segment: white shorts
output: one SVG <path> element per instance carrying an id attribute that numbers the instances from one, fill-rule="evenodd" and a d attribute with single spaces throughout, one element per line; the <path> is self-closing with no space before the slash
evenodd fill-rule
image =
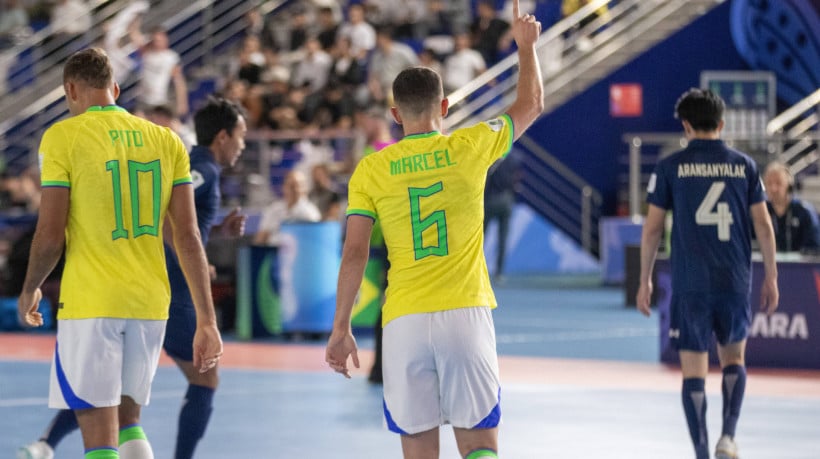
<path id="1" fill-rule="evenodd" d="M 62 409 L 80 409 L 116 406 L 120 405 L 121 396 L 130 396 L 138 405 L 148 405 L 150 397 L 150 387 L 156 372 L 162 346 L 166 320 L 146 320 L 103 318 L 59 320 L 55 353 L 52 365 L 48 407 Z"/>
<path id="2" fill-rule="evenodd" d="M 471 307 L 438 312 L 402 316 L 389 322 L 383 332 L 383 365 L 385 418 L 389 430 L 402 434 L 415 434 L 449 423 L 455 427 L 468 429 L 497 427 L 500 421 L 500 386 L 494 327 L 491 310 L 487 307 Z"/>

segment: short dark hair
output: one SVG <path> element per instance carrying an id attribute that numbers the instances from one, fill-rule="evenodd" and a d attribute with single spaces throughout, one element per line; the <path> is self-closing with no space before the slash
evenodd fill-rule
<path id="1" fill-rule="evenodd" d="M 97 89 L 106 89 L 114 83 L 113 70 L 109 59 L 106 53 L 100 48 L 89 48 L 77 52 L 70 56 L 66 62 L 63 69 L 63 82 L 66 83 L 70 81 L 82 82 L 91 87 Z"/>
<path id="2" fill-rule="evenodd" d="M 219 132 L 224 129 L 230 136 L 238 123 L 239 117 L 243 115 L 241 108 L 234 103 L 226 99 L 211 96 L 205 105 L 195 113 L 194 118 L 195 129 L 197 140 L 197 144 L 201 146 L 210 146 Z"/>
<path id="3" fill-rule="evenodd" d="M 683 121 L 687 121 L 695 131 L 715 131 L 723 118 L 723 114 L 725 109 L 725 103 L 719 96 L 710 90 L 692 88 L 681 96 L 678 100 L 675 107 L 675 117 Z"/>
<path id="4" fill-rule="evenodd" d="M 174 119 L 175 115 L 174 111 L 169 105 L 163 104 L 159 105 L 152 106 L 146 109 L 146 114 L 154 115 L 157 116 L 161 116 Z"/>
<path id="5" fill-rule="evenodd" d="M 443 97 L 443 92 L 441 78 L 435 71 L 425 67 L 416 66 L 401 71 L 393 83 L 393 95 L 395 103 L 402 113 L 411 116 L 418 116 L 428 111 L 440 102 Z"/>

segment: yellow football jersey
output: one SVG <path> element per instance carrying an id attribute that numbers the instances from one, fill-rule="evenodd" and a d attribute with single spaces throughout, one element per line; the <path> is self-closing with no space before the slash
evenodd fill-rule
<path id="1" fill-rule="evenodd" d="M 514 137 L 512 121 L 506 114 L 502 117 L 457 130 L 449 136 L 436 132 L 408 136 L 398 142 L 362 159 L 350 180 L 348 215 L 362 215 L 377 219 L 381 224 L 390 263 L 385 303 L 383 307 L 383 324 L 403 315 L 479 306 L 497 307 L 491 287 L 483 250 L 483 199 L 487 171 L 494 162 L 509 152 Z"/>
<path id="2" fill-rule="evenodd" d="M 97 318 L 101 317 L 158 320 L 167 319 L 170 296 L 162 237 L 162 227 L 173 186 L 191 183 L 188 153 L 178 136 L 169 130 L 139 118 L 116 106 L 95 106 L 84 113 L 56 123 L 43 134 L 40 149 L 42 187 L 65 187 L 70 189 L 70 207 L 66 233 L 66 261 L 62 278 L 58 319 Z"/>

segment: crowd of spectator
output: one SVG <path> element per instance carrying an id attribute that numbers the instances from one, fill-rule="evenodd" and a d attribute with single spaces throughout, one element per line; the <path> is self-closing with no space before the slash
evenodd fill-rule
<path id="1" fill-rule="evenodd" d="M 242 104 L 248 111 L 250 129 L 352 128 L 355 108 L 373 105 L 386 106 L 391 104 L 391 81 L 402 69 L 416 65 L 424 65 L 441 72 L 448 91 L 463 86 L 511 51 L 509 21 L 503 18 L 502 2 L 484 0 L 477 2 L 477 14 L 473 14 L 472 0 L 443 1 L 435 0 L 366 0 L 343 7 L 337 2 L 315 0 L 297 2 L 284 13 L 280 12 L 273 18 L 265 18 L 257 10 L 246 15 L 247 33 L 238 49 L 227 58 L 223 94 Z"/>

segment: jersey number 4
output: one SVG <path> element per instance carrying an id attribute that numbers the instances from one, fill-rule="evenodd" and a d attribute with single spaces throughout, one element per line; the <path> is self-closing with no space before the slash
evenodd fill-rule
<path id="1" fill-rule="evenodd" d="M 127 166 L 132 227 L 134 238 L 145 235 L 159 236 L 161 182 L 160 164 L 159 159 L 145 163 L 129 160 Z M 119 160 L 111 160 L 106 162 L 106 170 L 111 172 L 112 179 L 115 222 L 115 229 L 112 233 L 112 240 L 129 237 L 129 233 L 124 224 L 123 211 L 122 183 Z M 150 174 L 147 181 L 150 187 L 150 195 L 141 197 L 150 197 L 151 201 L 150 216 L 150 224 L 141 224 L 140 185 L 140 174 Z"/>
<path id="2" fill-rule="evenodd" d="M 725 182 L 713 182 L 706 195 L 696 211 L 695 220 L 698 225 L 713 225 L 717 226 L 718 238 L 721 241 L 729 241 L 731 236 L 730 231 L 730 227 L 733 222 L 733 217 L 729 205 L 725 202 L 718 202 L 722 193 L 726 186 Z"/>

